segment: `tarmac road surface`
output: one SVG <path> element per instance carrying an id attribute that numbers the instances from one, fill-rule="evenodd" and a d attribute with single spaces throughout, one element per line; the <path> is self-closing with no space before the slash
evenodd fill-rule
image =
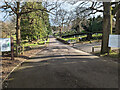
<path id="1" fill-rule="evenodd" d="M 118 63 L 113 61 L 104 60 L 98 57 L 93 55 L 73 48 L 63 44 L 55 39 L 55 38 L 52 37 L 51 36 L 49 45 L 41 51 L 42 52 L 37 53 L 35 57 L 32 57 L 26 61 L 11 74 L 9 78 L 9 81 L 7 81 L 8 87 L 6 88 L 118 88 Z"/>

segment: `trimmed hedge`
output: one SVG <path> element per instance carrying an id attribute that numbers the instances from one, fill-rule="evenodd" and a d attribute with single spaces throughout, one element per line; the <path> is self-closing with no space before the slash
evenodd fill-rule
<path id="1" fill-rule="evenodd" d="M 57 38 L 55 39 L 65 44 L 69 44 L 67 45 L 71 44 L 66 41 L 60 38 Z"/>

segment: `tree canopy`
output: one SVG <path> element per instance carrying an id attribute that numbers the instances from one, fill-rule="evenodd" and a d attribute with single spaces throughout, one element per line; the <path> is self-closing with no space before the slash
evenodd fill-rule
<path id="1" fill-rule="evenodd" d="M 95 19 L 95 17 L 91 18 L 89 18 L 87 23 L 83 23 L 82 26 L 86 32 L 92 32 L 90 33 L 95 32 L 102 32 L 102 28 L 103 18 L 100 16 L 96 17 Z"/>
<path id="2" fill-rule="evenodd" d="M 33 12 L 22 15 L 21 22 L 21 35 L 22 39 L 37 40 L 37 39 L 46 37 L 50 32 L 51 31 L 50 29 L 49 16 L 46 12 L 42 11 L 36 11 L 34 12 Z M 43 7 L 41 3 L 41 5 L 36 2 L 37 3 L 34 3 L 34 6 L 37 8 L 41 8 Z M 25 6 L 30 7 L 32 6 L 29 4 L 33 4 L 32 2 L 26 2 Z"/>

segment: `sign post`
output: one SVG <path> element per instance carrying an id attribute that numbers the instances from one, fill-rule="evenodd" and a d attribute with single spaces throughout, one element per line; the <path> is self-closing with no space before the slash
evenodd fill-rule
<path id="1" fill-rule="evenodd" d="M 11 39 L 11 60 L 14 60 L 14 40 L 12 36 Z"/>
<path id="2" fill-rule="evenodd" d="M 14 60 L 14 48 L 13 41 L 13 37 L 9 38 L 0 38 L 0 51 L 2 52 L 11 51 L 11 60 Z"/>
<path id="3" fill-rule="evenodd" d="M 0 48 L 1 52 L 11 51 L 11 39 L 9 38 L 0 38 L 0 46 L 1 44 Z"/>
<path id="4" fill-rule="evenodd" d="M 120 35 L 109 35 L 109 47 L 111 47 L 118 48 L 119 50 L 119 56 L 120 58 Z"/>
<path id="5" fill-rule="evenodd" d="M 120 48 L 120 35 L 109 35 L 109 47 L 111 47 Z"/>

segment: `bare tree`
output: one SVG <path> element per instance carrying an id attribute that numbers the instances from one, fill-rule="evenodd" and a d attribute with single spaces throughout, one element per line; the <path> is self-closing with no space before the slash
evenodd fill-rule
<path id="1" fill-rule="evenodd" d="M 2 37 L 5 38 L 12 35 L 13 34 L 15 34 L 15 23 L 13 21 L 9 20 L 10 21 L 2 22 L 1 20 L 2 26 L 1 24 L 2 28 L 2 34 L 3 32 Z"/>
<path id="2" fill-rule="evenodd" d="M 116 15 L 116 31 L 118 34 L 120 26 L 119 23 L 120 22 L 119 19 L 119 10 L 120 6 L 119 2 L 112 2 L 112 4 L 110 0 L 108 1 L 110 2 L 88 2 L 90 1 L 83 2 L 79 2 L 81 3 L 77 6 L 81 8 L 82 7 L 86 8 L 84 10 L 83 8 L 80 12 L 80 13 L 84 13 L 84 12 L 88 11 L 90 12 L 86 15 L 85 16 L 85 17 L 90 15 L 93 14 L 97 13 L 98 12 L 103 12 L 103 23 L 104 21 L 103 26 L 103 35 L 101 48 L 101 52 L 102 54 L 107 53 L 110 51 L 110 47 L 109 49 L 108 44 L 109 34 L 113 33 L 112 32 L 112 18 L 115 17 Z M 111 12 L 111 7 L 114 6 L 115 6 L 112 11 Z M 76 3 L 75 1 L 74 5 Z M 103 7 L 103 11 L 102 9 Z M 112 12 L 113 10 L 113 13 Z M 112 16 L 113 14 L 113 17 Z"/>

